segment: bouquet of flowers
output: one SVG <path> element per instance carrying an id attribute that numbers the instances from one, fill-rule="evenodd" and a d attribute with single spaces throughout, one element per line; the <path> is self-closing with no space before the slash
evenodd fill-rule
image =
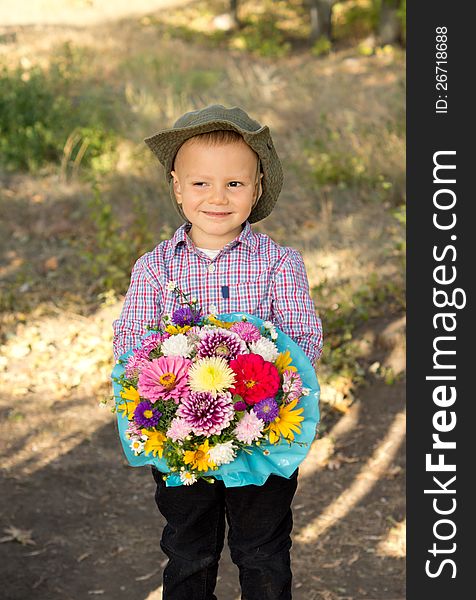
<path id="1" fill-rule="evenodd" d="M 190 300 L 174 282 L 168 282 L 168 291 L 179 296 L 182 307 L 170 315 L 165 315 L 158 326 L 149 329 L 138 348 L 126 352 L 117 362 L 112 374 L 120 438 L 128 461 L 133 466 L 152 464 L 163 473 L 167 485 L 192 485 L 199 478 L 220 479 L 229 487 L 253 483 L 261 486 L 271 473 L 289 477 L 307 454 L 319 419 L 319 385 L 312 365 L 300 347 L 271 323 L 243 313 L 220 315 L 202 315 L 195 299 Z"/>

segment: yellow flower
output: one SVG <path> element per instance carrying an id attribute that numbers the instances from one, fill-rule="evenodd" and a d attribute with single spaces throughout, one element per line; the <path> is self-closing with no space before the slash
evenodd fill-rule
<path id="1" fill-rule="evenodd" d="M 159 378 L 159 382 L 165 389 L 170 390 L 175 386 L 176 378 L 177 378 L 175 374 L 171 372 L 166 372 L 168 373 L 163 373 Z"/>
<path id="2" fill-rule="evenodd" d="M 300 433 L 301 431 L 300 423 L 304 420 L 304 416 L 300 416 L 304 409 L 302 408 L 296 410 L 292 410 L 296 407 L 298 400 L 297 397 L 295 400 L 281 407 L 277 418 L 270 424 L 266 430 L 269 431 L 269 441 L 273 444 L 277 444 L 283 436 L 286 440 L 294 440 L 294 433 Z"/>
<path id="3" fill-rule="evenodd" d="M 173 335 L 181 333 L 184 333 L 190 329 L 192 327 L 189 325 L 179 326 L 171 325 L 167 325 L 164 330 Z"/>
<path id="4" fill-rule="evenodd" d="M 158 431 L 150 431 L 145 429 L 141 432 L 149 437 L 148 438 L 145 443 L 144 452 L 148 454 L 152 453 L 153 456 L 158 456 L 160 459 L 163 456 L 164 444 L 166 437 L 162 432 Z"/>
<path id="5" fill-rule="evenodd" d="M 217 319 L 212 315 L 208 315 L 207 319 L 213 324 L 217 326 L 229 329 L 233 326 L 234 322 L 227 322 L 221 321 Z"/>
<path id="6" fill-rule="evenodd" d="M 209 455 L 209 442 L 207 439 L 203 444 L 199 446 L 197 450 L 191 451 L 185 451 L 184 456 L 184 462 L 186 465 L 191 464 L 192 468 L 201 471 L 205 471 L 216 468 L 216 464 L 212 461 Z"/>
<path id="7" fill-rule="evenodd" d="M 223 390 L 232 386 L 235 381 L 235 377 L 234 373 L 227 363 L 226 360 L 220 357 L 206 357 L 196 362 L 189 370 L 189 385 L 191 390 L 199 392 L 203 391 L 218 392 Z"/>
<path id="8" fill-rule="evenodd" d="M 297 368 L 294 366 L 290 366 L 292 361 L 289 350 L 287 350 L 280 354 L 275 362 L 275 365 L 280 375 L 282 375 L 285 370 L 288 370 L 296 372 Z"/>
<path id="9" fill-rule="evenodd" d="M 130 387 L 121 391 L 120 395 L 126 402 L 118 406 L 118 410 L 122 412 L 130 421 L 134 414 L 135 409 L 139 403 L 140 399 L 139 392 L 132 386 L 128 386 Z"/>

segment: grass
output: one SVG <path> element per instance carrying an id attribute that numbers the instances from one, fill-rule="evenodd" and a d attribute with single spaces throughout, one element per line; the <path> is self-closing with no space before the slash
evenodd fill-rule
<path id="1" fill-rule="evenodd" d="M 148 225 L 149 216 L 139 196 L 132 196 L 132 213 L 133 217 L 127 227 L 122 226 L 120 219 L 114 214 L 111 200 L 105 199 L 97 186 L 93 190 L 93 195 L 88 201 L 88 208 L 91 227 L 91 234 L 87 241 L 83 239 L 78 249 L 78 253 L 82 260 L 83 278 L 87 279 L 93 276 L 96 284 L 93 291 L 103 295 L 109 291 L 124 290 L 128 287 L 131 266 L 137 258 L 153 247 L 154 243 L 157 243 Z M 159 240 L 170 238 L 172 232 L 170 227 L 164 226 L 159 235 Z"/>
<path id="2" fill-rule="evenodd" d="M 357 284 L 350 281 L 343 283 L 324 281 L 318 286 L 314 287 L 312 291 L 322 317 L 326 340 L 325 347 L 321 361 L 321 374 L 322 382 L 333 386 L 347 393 L 351 393 L 353 389 L 364 381 L 367 372 L 364 367 L 365 357 L 359 337 L 359 328 L 372 319 L 384 318 L 390 315 L 401 315 L 405 310 L 405 285 L 402 277 L 395 279 L 373 273 Z"/>

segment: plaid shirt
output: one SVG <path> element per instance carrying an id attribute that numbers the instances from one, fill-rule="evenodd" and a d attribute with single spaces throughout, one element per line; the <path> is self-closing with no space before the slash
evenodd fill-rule
<path id="1" fill-rule="evenodd" d="M 113 322 L 114 334 L 114 355 L 116 359 L 127 350 L 137 346 L 148 325 L 155 325 L 164 314 L 171 314 L 180 306 L 179 297 L 167 290 L 167 281 L 175 281 L 181 290 L 197 300 L 203 312 L 209 311 L 215 313 L 244 312 L 272 322 L 301 347 L 314 365 L 322 352 L 322 327 L 309 293 L 309 286 L 303 260 L 299 252 L 293 248 L 279 246 L 268 235 L 253 232 L 248 220 L 239 236 L 224 246 L 213 260 L 195 246 L 187 234 L 191 224 L 185 223 L 179 227 L 171 239 L 162 242 L 151 251 L 139 258 L 133 267 L 130 286 L 119 318 Z"/>

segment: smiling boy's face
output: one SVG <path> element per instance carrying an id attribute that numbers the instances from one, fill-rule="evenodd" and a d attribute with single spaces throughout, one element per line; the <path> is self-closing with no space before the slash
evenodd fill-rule
<path id="1" fill-rule="evenodd" d="M 176 156 L 174 165 L 175 170 L 171 171 L 174 182 L 174 191 L 177 202 L 181 205 L 185 216 L 193 224 L 188 234 L 196 246 L 211 249 L 220 249 L 239 235 L 242 229 L 242 225 L 248 218 L 256 200 L 261 194 L 261 174 L 258 179 L 258 158 L 255 152 L 243 141 L 225 144 L 209 145 L 198 139 L 191 138 L 181 146 Z"/>

